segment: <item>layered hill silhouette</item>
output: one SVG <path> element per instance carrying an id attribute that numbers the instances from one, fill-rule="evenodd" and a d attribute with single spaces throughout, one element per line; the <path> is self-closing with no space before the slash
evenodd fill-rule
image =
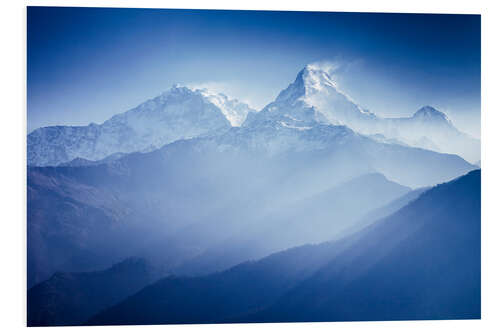
<path id="1" fill-rule="evenodd" d="M 288 205 L 275 208 L 244 227 L 235 234 L 212 246 L 198 256 L 185 262 L 176 270 L 177 274 L 197 275 L 222 270 L 249 259 L 258 259 L 270 253 L 302 244 L 323 242 L 339 237 L 344 234 L 345 229 L 352 228 L 363 221 L 358 221 L 366 214 L 367 219 L 366 223 L 374 222 L 375 217 L 370 220 L 370 216 L 376 213 L 372 210 L 378 209 L 395 200 L 405 200 L 411 189 L 389 180 L 379 173 L 373 173 L 360 176 L 342 183 L 327 190 L 301 200 L 295 201 Z"/>
<path id="2" fill-rule="evenodd" d="M 314 275 L 286 294 L 272 306 L 249 317 L 245 321 L 336 321 L 393 320 L 479 319 L 481 307 L 480 226 L 480 171 L 475 171 L 452 182 L 438 186 L 424 193 L 420 198 L 391 216 L 367 228 L 360 237 L 359 241 L 322 268 Z"/>
<path id="3" fill-rule="evenodd" d="M 179 141 L 149 153 L 133 153 L 107 163 L 77 167 L 37 167 L 28 169 L 28 281 L 30 286 L 47 278 L 56 270 L 102 269 L 123 256 L 155 257 L 169 267 L 174 267 L 182 261 L 200 254 L 209 246 L 223 241 L 274 208 L 283 207 L 329 189 L 341 183 L 368 173 L 382 173 L 401 185 L 416 187 L 430 185 L 451 179 L 472 169 L 471 165 L 459 157 L 410 147 L 380 143 L 359 135 L 342 126 L 318 125 L 308 131 L 291 128 L 270 126 L 266 125 L 256 128 L 234 127 L 224 135 Z M 162 251 L 151 250 L 138 243 L 137 234 L 148 239 L 148 244 L 161 244 Z M 260 142 L 279 147 L 280 153 L 267 155 L 265 145 Z M 292 236 L 295 241 L 286 246 L 295 246 L 310 240 Z M 345 198 L 339 197 L 333 200 L 355 201 L 355 197 L 346 194 Z M 74 267 L 77 261 L 89 263 L 83 267 Z M 118 245 L 126 241 L 131 245 L 125 249 Z M 302 224 L 302 231 L 307 230 L 308 224 Z M 358 209 L 351 205 L 353 212 Z"/>
<path id="4" fill-rule="evenodd" d="M 133 294 L 160 277 L 159 272 L 148 264 L 145 260 L 137 258 L 129 258 L 105 270 L 81 273 L 56 273 L 49 279 L 29 289 L 27 295 L 28 299 L 27 318 L 28 326 L 50 326 L 77 325 L 81 324 L 93 315 Z"/>
<path id="5" fill-rule="evenodd" d="M 480 318 L 480 171 L 476 170 L 454 180 L 434 187 L 422 193 L 419 197 L 388 217 L 379 220 L 361 231 L 334 242 L 296 248 L 269 256 L 259 261 L 245 263 L 219 273 L 200 277 L 169 277 L 152 284 L 126 300 L 100 313 L 87 322 L 91 325 L 244 322 L 380 320 L 396 320 Z"/>

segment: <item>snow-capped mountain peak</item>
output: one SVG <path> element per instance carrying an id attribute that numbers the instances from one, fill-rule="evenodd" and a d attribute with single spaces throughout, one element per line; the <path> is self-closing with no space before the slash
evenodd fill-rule
<path id="1" fill-rule="evenodd" d="M 291 84 L 279 94 L 275 101 L 269 104 L 257 115 L 252 117 L 244 124 L 248 126 L 250 122 L 261 121 L 265 118 L 276 118 L 282 116 L 292 117 L 297 120 L 303 121 L 309 124 L 312 122 L 351 126 L 352 123 L 362 121 L 366 118 L 371 118 L 375 116 L 368 112 L 355 103 L 349 96 L 339 90 L 337 84 L 328 72 L 317 66 L 311 65 L 306 65 L 298 74 L 294 82 Z"/>
<path id="2" fill-rule="evenodd" d="M 217 93 L 210 91 L 206 88 L 195 90 L 198 92 L 219 108 L 231 124 L 233 126 L 239 126 L 243 123 L 247 116 L 249 112 L 257 112 L 253 109 L 247 104 L 239 101 L 239 100 L 230 98 L 226 95 L 222 93 Z"/>
<path id="3" fill-rule="evenodd" d="M 288 86 L 289 87 L 281 92 L 276 99 L 276 102 L 292 101 L 300 99 L 303 100 L 308 96 L 321 92 L 326 92 L 330 89 L 338 89 L 336 84 L 327 72 L 311 65 L 306 65 L 298 74 L 294 82 Z"/>
<path id="4" fill-rule="evenodd" d="M 222 94 L 206 89 L 174 85 L 170 89 L 130 110 L 116 115 L 99 125 L 79 126 L 55 126 L 37 129 L 28 135 L 28 164 L 34 166 L 56 165 L 80 158 L 92 161 L 99 160 L 116 153 L 125 153 L 154 150 L 177 140 L 230 132 L 251 134 L 263 131 L 276 131 L 291 134 L 285 138 L 290 142 L 283 143 L 284 137 L 280 136 L 279 146 L 295 146 L 297 135 L 302 138 L 331 130 L 331 125 L 349 128 L 363 135 L 382 135 L 385 143 L 396 144 L 400 143 L 450 153 L 458 153 L 474 161 L 479 159 L 479 141 L 469 138 L 455 128 L 445 114 L 428 105 L 420 109 L 412 116 L 404 118 L 382 118 L 362 108 L 340 89 L 328 71 L 314 65 L 307 65 L 299 72 L 294 81 L 260 112 L 255 112 L 246 104 Z M 265 138 L 258 142 L 264 146 L 268 145 Z"/>
<path id="5" fill-rule="evenodd" d="M 58 165 L 79 158 L 92 161 L 99 160 L 116 153 L 144 152 L 159 148 L 164 145 L 180 139 L 187 139 L 230 128 L 232 123 L 240 121 L 250 109 L 238 101 L 229 99 L 223 95 L 212 95 L 180 85 L 173 85 L 170 89 L 130 110 L 113 116 L 102 124 L 93 124 L 86 126 L 55 126 L 40 128 L 28 134 L 28 164 L 34 166 Z"/>
<path id="6" fill-rule="evenodd" d="M 307 65 L 299 74 L 301 77 L 303 83 L 306 88 L 306 93 L 311 92 L 323 91 L 325 88 L 329 87 L 337 89 L 337 85 L 331 77 L 328 72 L 321 69 L 312 65 Z"/>
<path id="7" fill-rule="evenodd" d="M 479 141 L 471 139 L 456 129 L 445 114 L 430 106 L 425 106 L 420 109 L 411 117 L 391 118 L 380 117 L 364 109 L 340 89 L 335 79 L 325 70 L 321 66 L 307 65 L 298 74 L 293 82 L 279 94 L 275 101 L 269 104 L 260 112 L 249 116 L 243 126 L 256 126 L 271 121 L 288 127 L 292 126 L 309 127 L 319 124 L 344 125 L 349 127 L 355 131 L 367 135 L 382 135 L 391 142 L 400 142 L 408 145 L 450 153 L 457 153 L 471 160 L 477 160 L 479 155 Z"/>
<path id="8" fill-rule="evenodd" d="M 445 113 L 439 111 L 433 107 L 431 106 L 424 106 L 415 112 L 412 118 L 424 121 L 438 121 L 445 122 L 451 124 L 451 122 Z"/>

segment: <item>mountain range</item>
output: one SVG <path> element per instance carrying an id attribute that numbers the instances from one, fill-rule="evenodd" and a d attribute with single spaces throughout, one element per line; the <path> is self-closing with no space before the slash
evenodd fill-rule
<path id="1" fill-rule="evenodd" d="M 153 99 L 149 100 L 126 112 L 116 115 L 99 125 L 93 123 L 87 126 L 53 126 L 36 129 L 28 135 L 28 165 L 37 166 L 54 166 L 77 159 L 96 161 L 120 153 L 142 152 L 154 150 L 174 141 L 204 135 L 213 131 L 230 128 L 232 124 L 239 124 L 246 114 L 253 111 L 248 105 L 230 99 L 222 94 L 212 94 L 205 90 L 188 88 L 174 85 L 171 89 Z"/>
<path id="2" fill-rule="evenodd" d="M 332 125 L 322 110 L 307 105 L 309 95 L 321 88 L 331 94 L 335 88 L 327 73 L 315 70 L 307 66 L 298 76 L 296 81 L 281 93 L 275 101 L 258 113 L 223 95 L 212 95 L 205 90 L 195 90 L 176 86 L 166 93 L 130 111 L 113 117 L 103 124 L 84 127 L 60 127 L 39 129 L 28 136 L 28 163 L 30 151 L 50 165 L 60 163 L 58 167 L 28 167 L 28 286 L 48 278 L 57 270 L 99 270 L 123 257 L 137 255 L 132 251 L 140 251 L 151 260 L 160 252 L 172 255 L 156 259 L 171 269 L 209 253 L 221 242 L 246 244 L 255 235 L 271 230 L 264 221 L 270 219 L 282 224 L 289 219 L 282 207 L 304 207 L 304 211 L 324 212 L 328 205 L 346 207 L 337 227 L 327 234 L 322 230 L 312 231 L 300 223 L 298 216 L 305 217 L 305 213 L 295 214 L 295 227 L 289 229 L 288 241 L 277 242 L 270 247 L 272 237 L 261 237 L 261 247 L 214 265 L 206 263 L 199 267 L 224 268 L 238 258 L 244 260 L 276 250 L 305 243 L 326 240 L 325 236 L 334 237 L 346 225 L 377 205 L 367 205 L 365 210 L 356 209 L 355 198 L 364 191 L 347 191 L 332 198 L 333 202 L 316 199 L 343 183 L 368 174 L 379 174 L 386 179 L 381 183 L 396 182 L 396 186 L 418 188 L 450 180 L 475 168 L 457 155 L 444 154 L 359 134 L 345 125 Z M 123 249 L 117 245 L 121 242 L 137 243 L 136 233 L 152 238 L 148 249 L 143 245 Z M 245 237 L 237 236 L 248 225 L 253 225 L 253 231 Z M 125 153 L 116 151 L 128 145 L 129 150 L 144 149 L 148 151 Z M 83 150 L 90 155 L 71 159 L 69 155 Z M 375 192 L 366 199 L 380 206 L 385 202 L 376 200 Z M 355 105 L 343 95 L 337 92 L 338 98 L 345 98 L 342 105 Z M 377 182 L 370 181 L 374 191 L 384 192 Z M 38 134 L 45 138 L 42 144 L 32 144 Z M 240 116 L 230 121 L 229 108 Z M 321 212 L 318 227 L 325 223 L 325 215 Z M 162 147 L 158 149 L 150 148 L 151 140 Z M 355 108 L 349 110 L 368 115 L 365 111 Z M 241 121 L 248 114 L 241 126 L 230 126 Z M 89 131 L 96 130 L 99 135 L 89 136 Z M 54 130 L 60 134 L 53 136 L 46 134 Z M 64 156 L 64 162 L 59 163 L 58 156 Z M 196 137 L 178 139 L 189 134 Z M 164 238 L 173 239 L 165 245 Z M 323 238 L 313 237 L 314 231 Z M 111 243 L 106 235 L 113 235 Z"/>
<path id="3" fill-rule="evenodd" d="M 295 81 L 279 94 L 275 101 L 269 104 L 262 111 L 257 112 L 244 103 L 220 93 L 212 93 L 205 89 L 196 89 L 175 85 L 169 90 L 157 97 L 147 101 L 129 111 L 116 115 L 99 125 L 93 123 L 87 126 L 53 126 L 36 129 L 28 135 L 28 166 L 54 166 L 80 159 L 94 161 L 101 160 L 113 155 L 126 153 L 152 151 L 177 140 L 224 133 L 232 127 L 256 127 L 270 121 L 282 127 L 306 130 L 321 124 L 347 127 L 361 134 L 371 136 L 383 141 L 418 147 L 444 153 L 457 154 L 474 163 L 480 159 L 480 142 L 457 130 L 445 114 L 429 106 L 422 107 L 412 117 L 396 118 L 382 118 L 362 108 L 341 91 L 327 72 L 312 65 L 309 65 L 299 72 Z"/>
<path id="4" fill-rule="evenodd" d="M 412 117 L 392 118 L 386 118 L 380 117 L 364 109 L 354 102 L 349 96 L 342 92 L 329 74 L 325 71 L 313 65 L 308 65 L 298 73 L 295 81 L 279 94 L 275 101 L 266 106 L 262 111 L 256 114 L 251 114 L 244 126 L 272 119 L 277 119 L 287 126 L 296 126 L 304 128 L 318 122 L 336 125 L 345 125 L 359 133 L 367 135 L 377 135 L 383 138 L 416 147 L 447 153 L 451 153 L 460 155 L 473 163 L 480 158 L 480 142 L 457 130 L 445 114 L 430 106 L 421 107 Z"/>
<path id="5" fill-rule="evenodd" d="M 255 322 L 312 321 L 445 319 L 480 318 L 480 172 L 477 170 L 450 182 L 433 187 L 396 212 L 351 235 L 337 241 L 300 247 L 277 253 L 260 260 L 243 263 L 225 271 L 200 277 L 172 276 L 159 280 L 118 304 L 105 310 L 88 321 L 92 325 Z"/>

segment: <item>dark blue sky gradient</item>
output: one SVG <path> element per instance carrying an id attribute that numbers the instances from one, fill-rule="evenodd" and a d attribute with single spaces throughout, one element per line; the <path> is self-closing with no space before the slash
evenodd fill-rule
<path id="1" fill-rule="evenodd" d="M 480 15 L 443 15 L 241 11 L 223 11 L 90 8 L 28 7 L 28 130 L 52 124 L 84 124 L 103 121 L 116 113 L 125 111 L 169 88 L 173 84 L 204 84 L 224 89 L 228 94 L 246 101 L 259 108 L 269 102 L 294 79 L 298 71 L 308 63 L 318 61 L 331 61 L 341 65 L 335 76 L 341 88 L 361 105 L 382 116 L 400 116 L 412 114 L 421 106 L 429 104 L 444 110 L 459 127 L 476 136 L 480 134 Z"/>

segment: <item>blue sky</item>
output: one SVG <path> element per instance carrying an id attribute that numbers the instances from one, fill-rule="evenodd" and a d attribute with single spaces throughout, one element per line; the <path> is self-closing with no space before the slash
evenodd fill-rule
<path id="1" fill-rule="evenodd" d="M 29 7 L 27 36 L 28 54 L 28 132 L 38 127 L 58 124 L 85 125 L 91 122 L 100 123 L 114 114 L 125 111 L 171 87 L 174 83 L 203 85 L 215 88 L 259 108 L 272 101 L 280 91 L 293 81 L 297 73 L 308 63 L 320 61 L 334 63 L 338 68 L 334 75 L 340 87 L 362 106 L 381 116 L 408 116 L 424 105 L 432 105 L 448 114 L 457 127 L 476 137 L 480 136 L 480 15 L 383 14 L 250 11 L 213 11 L 138 9 Z"/>

